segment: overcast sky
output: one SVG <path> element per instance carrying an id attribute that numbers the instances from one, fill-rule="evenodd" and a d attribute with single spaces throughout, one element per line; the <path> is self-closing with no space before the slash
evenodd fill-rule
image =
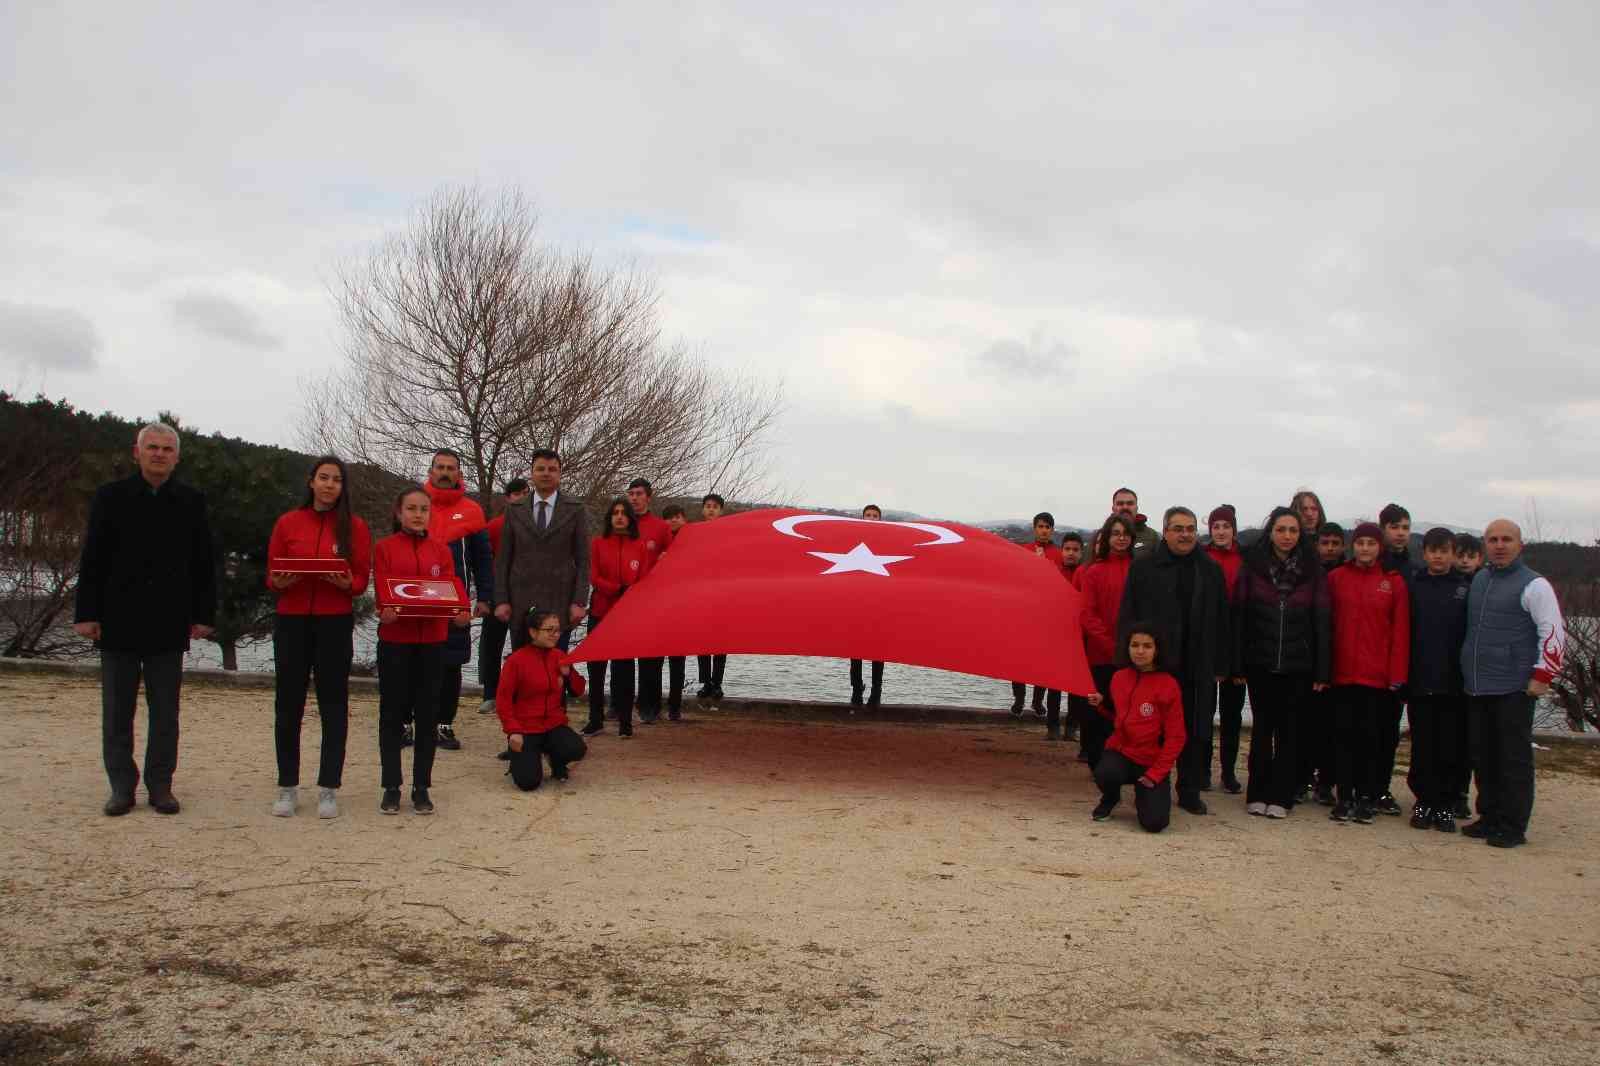
<path id="1" fill-rule="evenodd" d="M 1041 5 L 910 4 L 876 14 L 795 4 L 477 5 L 472 17 L 429 5 L 34 3 L 0 9 L 0 385 L 140 418 L 168 406 L 198 428 L 291 444 L 304 381 L 337 358 L 327 279 L 442 184 L 517 185 L 536 199 L 548 239 L 658 276 L 668 330 L 717 363 L 784 380 L 790 405 L 775 443 L 776 479 L 800 505 L 882 505 L 968 521 L 1054 511 L 1063 522 L 1094 523 L 1122 482 L 1139 489 L 1145 510 L 1233 502 L 1248 521 L 1310 484 L 1340 520 L 1401 500 L 1418 519 L 1477 525 L 1502 512 L 1523 520 L 1535 500 L 1545 536 L 1600 536 L 1600 62 L 1600 5 L 1542 3 Z"/>

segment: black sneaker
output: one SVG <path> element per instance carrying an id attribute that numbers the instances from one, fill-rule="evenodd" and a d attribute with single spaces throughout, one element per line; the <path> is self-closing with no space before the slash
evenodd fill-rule
<path id="1" fill-rule="evenodd" d="M 1109 801 L 1103 798 L 1091 812 L 1091 816 L 1094 821 L 1104 821 L 1108 819 L 1116 805 L 1116 801 Z"/>
<path id="2" fill-rule="evenodd" d="M 437 728 L 437 747 L 452 751 L 460 750 L 462 745 L 454 733 L 452 726 L 440 724 Z"/>
<path id="3" fill-rule="evenodd" d="M 1525 836 L 1518 833 L 1498 832 L 1487 837 L 1487 843 L 1490 847 L 1508 849 L 1524 845 L 1526 841 Z"/>
<path id="4" fill-rule="evenodd" d="M 398 815 L 400 804 L 400 793 L 398 789 L 385 789 L 380 804 L 380 813 L 387 815 Z"/>
<path id="5" fill-rule="evenodd" d="M 1015 717 L 1021 717 L 1024 712 L 1024 702 L 1019 699 L 1014 701 L 1010 708 L 1010 714 Z"/>
<path id="6" fill-rule="evenodd" d="M 123 816 L 132 811 L 135 805 L 134 795 L 127 793 L 113 792 L 104 804 L 103 811 L 106 816 L 113 817 Z"/>
<path id="7" fill-rule="evenodd" d="M 704 699 L 709 698 L 714 688 L 709 682 L 701 685 L 696 692 L 697 698 Z"/>
<path id="8" fill-rule="evenodd" d="M 1186 799 L 1180 798 L 1178 806 L 1189 813 L 1195 815 L 1207 815 L 1209 812 L 1207 805 L 1197 795 Z"/>
<path id="9" fill-rule="evenodd" d="M 1413 829 L 1426 830 L 1432 825 L 1433 811 L 1419 803 L 1414 805 L 1409 824 Z"/>
<path id="10" fill-rule="evenodd" d="M 496 757 L 498 761 L 510 761 L 513 753 L 509 747 L 501 751 Z"/>
<path id="11" fill-rule="evenodd" d="M 1458 832 L 1452 810 L 1444 808 L 1439 808 L 1432 811 L 1431 827 L 1435 830 L 1452 834 Z"/>
<path id="12" fill-rule="evenodd" d="M 1496 834 L 1496 828 L 1488 819 L 1480 817 L 1479 819 L 1460 828 L 1461 835 L 1473 839 L 1485 839 Z"/>
<path id="13" fill-rule="evenodd" d="M 1240 794 L 1244 788 L 1238 780 L 1229 778 L 1223 780 L 1223 789 L 1226 793 L 1234 795 Z"/>
<path id="14" fill-rule="evenodd" d="M 1358 802 L 1355 806 L 1352 815 L 1352 820 L 1359 824 L 1367 825 L 1374 823 L 1375 817 L 1373 808 L 1365 802 Z"/>
<path id="15" fill-rule="evenodd" d="M 562 764 L 558 766 L 552 766 L 551 771 L 551 775 L 555 780 L 562 781 L 568 780 L 570 775 L 566 764 Z"/>
<path id="16" fill-rule="evenodd" d="M 1473 814 L 1469 799 L 1463 796 L 1458 799 L 1453 812 L 1455 818 L 1463 820 L 1471 819 Z"/>
<path id="17" fill-rule="evenodd" d="M 1039 718 L 1043 718 L 1047 716 L 1047 709 L 1043 703 L 1033 703 L 1032 709 L 1035 716 Z"/>
<path id="18" fill-rule="evenodd" d="M 1336 822 L 1349 822 L 1353 815 L 1352 806 L 1347 803 L 1337 803 L 1330 812 L 1329 819 Z"/>
<path id="19" fill-rule="evenodd" d="M 593 736 L 602 733 L 604 729 L 603 723 L 590 721 L 580 730 L 581 734 L 585 736 Z"/>
<path id="20" fill-rule="evenodd" d="M 411 792 L 411 800 L 415 813 L 419 815 L 430 815 L 434 813 L 434 806 L 427 789 L 416 789 Z"/>
<path id="21" fill-rule="evenodd" d="M 626 739 L 633 737 L 633 730 L 631 725 L 619 726 L 618 733 L 619 737 Z"/>
<path id="22" fill-rule="evenodd" d="M 721 684 L 717 684 L 712 687 L 712 699 L 719 700 L 725 697 Z"/>
<path id="23" fill-rule="evenodd" d="M 412 724 L 405 724 L 403 728 L 401 740 L 401 747 L 408 747 L 414 745 L 414 728 Z"/>
<path id="24" fill-rule="evenodd" d="M 1386 791 L 1373 804 L 1374 809 L 1377 813 L 1389 816 L 1398 816 L 1403 812 L 1392 794 Z"/>

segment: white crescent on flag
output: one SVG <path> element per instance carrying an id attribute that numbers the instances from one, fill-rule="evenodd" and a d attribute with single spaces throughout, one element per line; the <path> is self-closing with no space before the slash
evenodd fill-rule
<path id="1" fill-rule="evenodd" d="M 964 539 L 960 534 L 943 526 L 927 523 L 874 520 L 853 516 L 813 514 L 790 515 L 772 522 L 772 527 L 781 534 L 802 539 L 813 539 L 797 529 L 802 525 L 814 522 L 858 522 L 880 527 L 885 526 L 895 526 L 914 529 L 932 535 L 934 539 L 916 543 L 913 547 L 962 543 Z"/>

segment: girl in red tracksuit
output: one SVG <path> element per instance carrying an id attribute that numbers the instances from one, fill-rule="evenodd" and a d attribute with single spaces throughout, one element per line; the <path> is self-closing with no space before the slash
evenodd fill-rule
<path id="1" fill-rule="evenodd" d="M 444 647 L 449 625 L 467 626 L 472 614 L 464 608 L 451 619 L 401 617 L 392 606 L 380 608 L 377 657 L 379 676 L 379 741 L 383 795 L 379 810 L 385 814 L 398 814 L 402 779 L 400 760 L 404 724 L 413 719 L 416 727 L 411 801 L 417 814 L 433 814 L 434 808 L 429 792 L 437 735 L 436 725 L 443 670 Z M 420 486 L 413 486 L 397 497 L 394 512 L 395 532 L 377 543 L 374 552 L 374 577 L 380 598 L 386 593 L 388 578 L 412 578 L 453 581 L 458 598 L 465 603 L 467 592 L 456 574 L 448 546 L 429 537 L 430 495 Z"/>
<path id="2" fill-rule="evenodd" d="M 275 671 L 275 737 L 279 794 L 271 813 L 284 818 L 295 813 L 300 772 L 301 729 L 310 679 L 314 670 L 322 729 L 319 774 L 319 815 L 325 819 L 338 816 L 336 792 L 341 786 L 348 731 L 348 683 L 353 653 L 353 600 L 366 590 L 371 568 L 372 542 L 368 525 L 351 511 L 345 464 L 330 454 L 313 461 L 304 505 L 279 517 L 269 540 L 267 586 L 278 593 L 273 635 Z M 271 571 L 272 561 L 306 558 L 343 560 L 348 566 L 341 572 L 314 574 Z"/>
<path id="3" fill-rule="evenodd" d="M 594 632 L 608 613 L 634 585 L 648 574 L 657 555 L 640 536 L 639 518 L 625 499 L 615 499 L 607 509 L 604 535 L 593 538 L 590 548 L 590 579 L 592 590 L 590 609 L 590 633 Z M 634 699 L 635 660 L 602 661 L 589 663 L 589 718 L 582 731 L 586 737 L 603 732 L 606 677 L 609 668 L 612 684 L 611 703 L 617 717 L 619 737 L 632 737 L 632 707 Z"/>
<path id="4" fill-rule="evenodd" d="M 563 629 L 559 612 L 536 607 L 530 610 L 525 620 L 530 642 L 511 655 L 503 666 L 497 692 L 496 709 L 506 733 L 511 754 L 509 772 L 518 788 L 527 792 L 539 787 L 542 780 L 541 754 L 549 758 L 551 775 L 557 780 L 567 780 L 569 764 L 581 760 L 587 752 L 584 740 L 569 727 L 563 698 L 565 686 L 569 678 L 575 696 L 584 694 L 583 677 L 570 669 L 565 654 L 556 647 Z"/>
<path id="5" fill-rule="evenodd" d="M 1086 713 L 1080 723 L 1080 759 L 1093 768 L 1100 758 L 1115 715 L 1115 704 L 1110 681 L 1116 672 L 1118 616 L 1125 582 L 1131 565 L 1135 531 L 1133 520 L 1120 515 L 1111 515 L 1094 539 L 1092 563 L 1078 572 L 1076 578 L 1080 596 L 1080 623 L 1088 662 L 1100 696 L 1099 713 Z"/>
<path id="6" fill-rule="evenodd" d="M 1151 833 L 1162 831 L 1170 822 L 1171 801 L 1170 772 L 1186 741 L 1181 690 L 1172 675 L 1156 669 L 1159 644 L 1152 625 L 1137 622 L 1130 628 L 1127 653 L 1131 666 L 1117 671 L 1111 682 L 1115 712 L 1115 725 L 1093 774 L 1103 797 L 1091 815 L 1096 822 L 1106 820 L 1120 800 L 1122 786 L 1134 784 L 1136 813 L 1140 827 Z M 1103 702 L 1096 693 L 1088 699 L 1097 706 Z"/>
<path id="7" fill-rule="evenodd" d="M 1353 560 L 1333 570 L 1327 577 L 1332 608 L 1333 664 L 1332 671 L 1337 802 L 1330 817 L 1336 821 L 1372 822 L 1374 805 L 1395 803 L 1381 771 L 1379 717 L 1407 680 L 1409 664 L 1409 593 L 1402 575 L 1379 566 L 1383 535 L 1376 523 L 1366 522 L 1356 528 L 1352 542 Z"/>

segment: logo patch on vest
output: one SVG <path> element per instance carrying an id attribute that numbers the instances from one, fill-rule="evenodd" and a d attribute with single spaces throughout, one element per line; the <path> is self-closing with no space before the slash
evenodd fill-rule
<path id="1" fill-rule="evenodd" d="M 1140 705 L 1139 712 L 1142 717 L 1148 718 L 1154 715 L 1155 711 L 1153 704 L 1146 702 Z"/>

